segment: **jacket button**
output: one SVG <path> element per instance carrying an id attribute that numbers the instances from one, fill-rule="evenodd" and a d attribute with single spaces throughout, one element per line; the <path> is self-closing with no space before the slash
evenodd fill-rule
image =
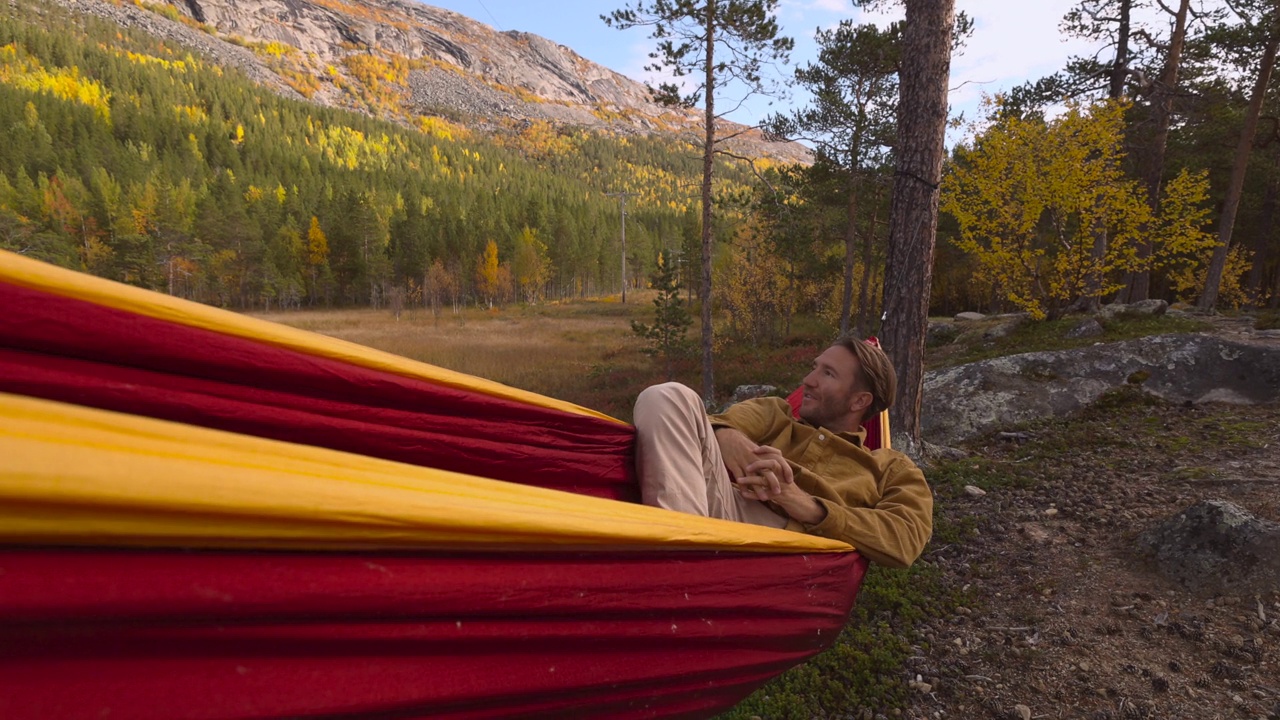
<path id="1" fill-rule="evenodd" d="M 823 434 L 819 434 L 818 438 L 821 442 L 821 440 L 825 440 L 825 435 Z"/>

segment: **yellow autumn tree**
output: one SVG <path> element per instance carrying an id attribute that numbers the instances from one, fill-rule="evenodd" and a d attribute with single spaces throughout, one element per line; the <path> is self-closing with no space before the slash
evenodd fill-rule
<path id="1" fill-rule="evenodd" d="M 307 234 L 307 250 L 306 259 L 310 274 L 311 286 L 311 299 L 313 303 L 318 293 L 319 279 L 327 267 L 329 255 L 329 248 L 327 238 L 320 225 L 318 217 L 312 216 Z"/>
<path id="2" fill-rule="evenodd" d="M 547 245 L 539 239 L 536 229 L 525 227 L 516 239 L 514 251 L 511 261 L 511 270 L 516 288 L 521 296 L 526 302 L 533 303 L 540 299 L 549 274 L 550 264 Z"/>
<path id="3" fill-rule="evenodd" d="M 454 314 L 458 312 L 456 300 L 458 293 L 458 281 L 445 267 L 444 263 L 438 257 L 427 271 L 424 277 L 423 292 L 423 299 L 431 309 L 435 322 L 438 323 L 441 305 L 446 298 L 454 301 Z"/>
<path id="4" fill-rule="evenodd" d="M 774 251 L 758 228 L 748 223 L 738 232 L 723 272 L 717 273 L 722 279 L 721 296 L 728 322 L 727 333 L 716 332 L 716 341 L 745 340 L 755 344 L 774 344 L 779 338 L 785 318 L 791 314 L 799 289 L 794 287 L 784 262 Z"/>
<path id="5" fill-rule="evenodd" d="M 1250 295 L 1244 281 L 1252 266 L 1252 252 L 1240 245 L 1235 245 L 1229 250 L 1219 287 L 1218 306 L 1237 309 L 1244 305 L 1257 302 L 1258 298 Z M 1170 283 L 1182 300 L 1191 301 L 1199 296 L 1206 284 L 1209 265 L 1212 260 L 1213 248 L 1202 251 L 1196 261 L 1183 263 L 1174 268 L 1169 274 Z"/>
<path id="6" fill-rule="evenodd" d="M 1058 314 L 1076 299 L 1109 295 L 1122 288 L 1122 273 L 1165 266 L 1213 244 L 1213 238 L 1202 230 L 1207 181 L 1203 175 L 1183 173 L 1168 184 L 1159 218 L 1153 216 L 1140 183 L 1126 176 L 1121 165 L 1124 103 L 1109 101 L 1087 106 L 1073 103 L 1056 119 L 1005 117 L 976 132 L 972 142 L 958 146 L 953 166 L 943 182 L 941 209 L 956 218 L 961 232 L 956 244 L 976 259 L 981 280 L 991 283 L 1008 301 L 1039 318 Z M 1152 257 L 1139 259 L 1137 243 L 1144 236 L 1152 242 Z M 988 110 L 998 110 L 997 101 L 989 101 Z"/>
<path id="7" fill-rule="evenodd" d="M 489 240 L 477 264 L 476 277 L 476 288 L 477 292 L 489 307 L 493 306 L 495 300 L 501 289 L 501 281 L 499 269 L 498 252 L 496 242 Z"/>
<path id="8" fill-rule="evenodd" d="M 318 217 L 312 216 L 307 236 L 308 242 L 308 263 L 314 269 L 326 263 L 329 256 L 329 250 L 327 238 L 320 225 Z"/>

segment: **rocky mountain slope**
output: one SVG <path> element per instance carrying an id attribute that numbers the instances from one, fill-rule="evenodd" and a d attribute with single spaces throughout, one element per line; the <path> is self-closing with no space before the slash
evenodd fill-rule
<path id="1" fill-rule="evenodd" d="M 413 124 L 423 117 L 440 117 L 488 131 L 523 126 L 535 121 L 623 133 L 666 132 L 697 140 L 699 116 L 695 111 L 666 108 L 651 101 L 646 86 L 585 59 L 567 47 L 532 34 L 515 31 L 501 32 L 457 13 L 406 0 L 163 0 L 134 4 L 104 0 L 54 0 L 67 8 L 108 18 L 193 47 L 219 63 L 240 68 L 257 81 L 282 94 L 306 97 L 314 102 L 359 110 Z M 810 151 L 796 143 L 772 142 L 752 129 L 734 140 L 733 148 L 740 153 L 787 162 L 807 162 Z M 727 122 L 724 131 L 734 134 L 745 129 Z"/>

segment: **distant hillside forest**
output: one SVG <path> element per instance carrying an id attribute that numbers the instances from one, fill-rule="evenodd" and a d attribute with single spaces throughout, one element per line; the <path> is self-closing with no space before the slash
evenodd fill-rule
<path id="1" fill-rule="evenodd" d="M 0 12 L 0 248 L 205 303 L 246 310 L 348 305 L 484 305 L 615 294 L 623 287 L 620 195 L 626 195 L 626 287 L 641 287 L 659 277 L 659 253 L 677 263 L 662 285 L 690 300 L 700 273 L 699 150 L 675 134 L 621 135 L 532 122 L 477 121 L 486 131 L 464 127 L 465 119 L 396 113 L 394 122 L 281 97 L 172 43 L 30 0 L 11 0 Z M 1280 307 L 1280 135 L 1270 69 L 1280 37 L 1250 31 L 1280 27 L 1275 10 L 1238 18 L 1220 8 L 1139 53 L 1118 52 L 1112 66 L 1074 60 L 1058 73 L 990 99 L 944 164 L 930 312 L 1023 310 L 1041 319 L 1119 299 L 1199 302 L 1202 308 Z M 814 104 L 768 122 L 772 135 L 807 139 L 815 149 L 813 166 L 791 166 L 724 158 L 716 169 L 714 292 L 719 341 L 780 342 L 791 336 L 794 316 L 815 313 L 834 327 L 878 331 L 896 147 L 900 27 L 845 24 L 818 32 L 819 57 L 796 71 L 794 84 L 810 90 Z M 399 93 L 415 62 L 371 47 L 344 49 L 342 80 L 373 114 L 380 93 Z M 268 58 L 291 51 L 286 47 L 221 36 L 203 24 L 198 29 Z M 170 5 L 131 0 L 165 22 L 192 24 Z M 1102 17 L 1099 27 L 1067 32 L 1099 40 L 1130 32 Z"/>
<path id="2" fill-rule="evenodd" d="M 628 281 L 642 284 L 661 250 L 697 242 L 699 225 L 694 190 L 701 163 L 696 149 L 672 139 L 602 135 L 532 123 L 510 135 L 483 137 L 440 118 L 420 117 L 416 129 L 278 97 L 171 44 L 91 18 L 66 15 L 56 8 L 21 2 L 0 7 L 0 160 L 0 246 L 52 263 L 211 304 L 243 309 L 384 303 L 392 299 L 449 304 L 615 293 L 621 288 L 620 201 L 607 193 L 627 192 Z M 724 165 L 720 189 L 727 198 L 747 196 L 749 173 L 737 165 Z"/>

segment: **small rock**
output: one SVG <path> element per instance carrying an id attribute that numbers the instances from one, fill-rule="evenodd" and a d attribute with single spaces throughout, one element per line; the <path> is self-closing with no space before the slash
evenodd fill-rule
<path id="1" fill-rule="evenodd" d="M 926 345 L 929 347 L 936 347 L 948 344 L 954 341 L 961 334 L 961 330 L 959 326 L 953 322 L 942 320 L 931 320 L 928 325 L 926 333 Z"/>
<path id="2" fill-rule="evenodd" d="M 1280 523 L 1256 517 L 1239 506 L 1220 500 L 1209 500 L 1192 506 L 1146 530 L 1138 538 L 1138 546 L 1154 563 L 1158 570 L 1192 590 L 1207 594 L 1227 590 L 1271 590 L 1280 578 Z M 1206 601 L 1205 608 L 1228 607 L 1235 603 L 1235 597 L 1224 595 L 1215 604 L 1213 600 Z"/>
<path id="3" fill-rule="evenodd" d="M 1052 517 L 1058 515 L 1058 509 L 1052 507 L 1045 510 L 1043 514 L 1048 517 Z"/>
<path id="4" fill-rule="evenodd" d="M 1014 710 L 1020 720 L 1031 720 L 1032 716 L 1031 710 L 1028 706 L 1021 704 L 1016 704 Z"/>
<path id="5" fill-rule="evenodd" d="M 966 485 L 964 488 L 964 492 L 968 495 L 974 497 L 981 497 L 987 495 L 986 491 L 978 487 L 971 485 Z"/>
<path id="6" fill-rule="evenodd" d="M 760 384 L 758 385 L 741 385 L 737 387 L 729 401 L 730 405 L 741 401 L 769 396 L 774 394 L 777 390 L 776 386 Z"/>
<path id="7" fill-rule="evenodd" d="M 1006 337 L 1025 323 L 1020 319 L 1013 320 L 1005 320 L 987 329 L 983 333 L 983 338 L 987 340 L 997 339 Z"/>
<path id="8" fill-rule="evenodd" d="M 1126 310 L 1127 314 L 1142 316 L 1160 316 L 1165 314 L 1169 307 L 1168 301 L 1159 299 L 1149 299 L 1136 302 L 1129 305 Z"/>
<path id="9" fill-rule="evenodd" d="M 1067 338 L 1081 338 L 1096 337 L 1102 335 L 1105 331 L 1101 324 L 1094 318 L 1087 318 L 1079 323 L 1065 334 Z"/>
<path id="10" fill-rule="evenodd" d="M 928 683 L 924 682 L 913 681 L 908 684 L 910 688 L 924 694 L 929 694 L 932 690 L 932 685 Z"/>
<path id="11" fill-rule="evenodd" d="M 1049 541 L 1051 537 L 1051 533 L 1044 527 L 1035 523 L 1025 523 L 1018 527 L 1022 533 L 1026 535 L 1028 539 L 1039 543 L 1043 543 Z"/>

